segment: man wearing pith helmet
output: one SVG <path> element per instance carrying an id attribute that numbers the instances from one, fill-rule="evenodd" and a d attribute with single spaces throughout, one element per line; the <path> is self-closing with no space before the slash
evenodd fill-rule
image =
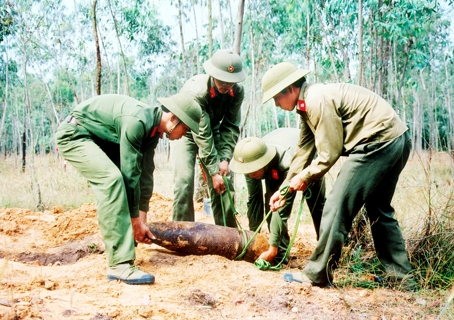
<path id="1" fill-rule="evenodd" d="M 242 61 L 238 54 L 227 50 L 219 50 L 212 57 L 203 64 L 206 74 L 200 74 L 193 77 L 185 83 L 180 92 L 193 94 L 202 109 L 202 117 L 198 133 L 193 132 L 189 133 L 180 140 L 171 144 L 174 166 L 174 188 L 173 221 L 194 221 L 194 205 L 193 201 L 194 187 L 194 171 L 196 155 L 199 156 L 209 186 L 213 216 L 216 224 L 236 227 L 233 209 L 228 196 L 222 195 L 227 187 L 224 183 L 223 177 L 229 173 L 228 166 L 239 135 L 239 126 L 241 118 L 240 110 L 244 95 L 243 87 L 238 83 L 246 79 Z M 233 185 L 228 179 L 229 188 L 233 193 Z"/>
<path id="2" fill-rule="evenodd" d="M 57 130 L 56 137 L 58 148 L 64 158 L 78 170 L 89 182 L 96 198 L 99 226 L 104 241 L 108 267 L 106 276 L 110 280 L 117 280 L 133 285 L 154 283 L 155 277 L 138 269 L 134 264 L 135 256 L 134 241 L 151 244 L 152 235 L 145 223 L 150 199 L 153 191 L 154 151 L 159 139 L 166 133 L 170 140 L 179 139 L 190 130 L 197 132 L 202 113 L 201 108 L 189 93 L 180 93 L 168 98 L 157 98 L 162 107 L 151 107 L 128 96 L 113 94 L 100 95 L 87 100 L 76 106 Z"/>
<path id="3" fill-rule="evenodd" d="M 286 176 L 295 150 L 299 135 L 299 130 L 294 128 L 280 128 L 269 133 L 262 138 L 249 137 L 239 141 L 235 148 L 230 165 L 232 172 L 245 174 L 248 192 L 247 215 L 249 222 L 249 229 L 254 231 L 258 229 L 264 218 L 264 214 L 270 212 L 269 201 L 271 196 L 278 191 Z M 287 228 L 287 221 L 291 213 L 296 193 L 291 193 L 284 206 L 275 211 L 268 219 L 269 237 L 270 248 L 266 254 L 266 260 L 277 263 L 281 261 L 288 247 L 290 240 Z M 321 216 L 325 199 L 325 187 L 322 178 L 311 185 L 311 192 L 306 200 L 312 217 L 317 236 L 318 236 Z M 262 179 L 265 183 L 265 194 L 263 194 Z"/>
<path id="4" fill-rule="evenodd" d="M 370 90 L 356 85 L 344 83 L 322 84 L 307 83 L 305 77 L 310 71 L 297 68 L 293 63 L 283 62 L 269 69 L 262 78 L 263 103 L 273 98 L 276 106 L 288 111 L 296 109 L 301 118 L 300 136 L 297 149 L 284 185 L 289 185 L 291 191 L 303 191 L 313 182 L 321 178 L 336 162 L 341 155 L 346 157 L 331 191 L 327 197 L 321 220 L 319 241 L 303 272 L 284 274 L 284 280 L 309 283 L 319 286 L 326 286 L 333 282 L 333 272 L 340 257 L 342 246 L 350 230 L 353 219 L 364 205 L 369 220 L 377 256 L 388 275 L 389 283 L 399 283 L 403 289 L 413 290 L 417 287 L 411 274 L 412 268 L 409 262 L 405 245 L 391 202 L 399 176 L 410 156 L 411 142 L 407 127 L 388 102 Z M 278 192 L 271 197 L 270 204 L 271 210 L 277 210 L 282 203 Z M 317 156 L 305 169 L 304 166 L 317 150 Z"/>

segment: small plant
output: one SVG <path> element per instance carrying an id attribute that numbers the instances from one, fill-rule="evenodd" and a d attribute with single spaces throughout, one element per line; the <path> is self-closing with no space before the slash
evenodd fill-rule
<path id="1" fill-rule="evenodd" d="M 98 246 L 94 243 L 89 243 L 87 244 L 88 252 L 91 254 L 93 254 L 97 252 L 98 250 Z"/>

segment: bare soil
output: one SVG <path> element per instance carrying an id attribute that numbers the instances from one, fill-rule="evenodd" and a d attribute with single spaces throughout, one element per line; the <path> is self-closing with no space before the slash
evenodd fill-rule
<path id="1" fill-rule="evenodd" d="M 77 209 L 64 212 L 62 208 L 57 206 L 52 211 L 35 212 L 25 209 L 0 208 L 0 319 L 7 319 L 228 319 L 436 319 L 445 302 L 442 296 L 434 294 L 409 293 L 387 288 L 369 289 L 337 286 L 327 289 L 283 282 L 282 276 L 286 272 L 296 272 L 298 268 L 285 267 L 280 271 L 260 271 L 251 263 L 243 261 L 232 261 L 216 255 L 184 256 L 154 245 L 139 244 L 136 249 L 137 257 L 136 264 L 144 271 L 155 275 L 156 283 L 152 285 L 134 286 L 108 281 L 106 277 L 106 261 L 102 241 L 97 224 L 96 209 L 93 204 L 86 204 Z M 290 266 L 300 268 L 305 265 L 315 245 L 315 236 L 311 225 L 302 224 L 291 253 L 294 258 Z M 148 221 L 163 221 L 170 220 L 172 200 L 159 194 L 153 194 Z M 197 210 L 197 221 L 212 223 L 212 217 L 202 213 L 200 204 Z"/>

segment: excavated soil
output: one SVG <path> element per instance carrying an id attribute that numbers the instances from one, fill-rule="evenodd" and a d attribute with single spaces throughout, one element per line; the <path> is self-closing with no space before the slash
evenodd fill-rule
<path id="1" fill-rule="evenodd" d="M 157 283 L 147 286 L 133 286 L 106 280 L 106 261 L 102 241 L 97 224 L 96 209 L 93 204 L 86 204 L 75 210 L 65 211 L 59 206 L 50 211 L 38 212 L 17 208 L 0 208 L 0 319 L 7 319 L 175 319 L 435 319 L 444 302 L 438 297 L 429 298 L 418 293 L 408 293 L 386 288 L 370 289 L 347 287 L 337 287 L 326 289 L 285 282 L 281 279 L 285 272 L 296 272 L 297 268 L 305 265 L 315 245 L 315 236 L 311 225 L 302 224 L 291 253 L 294 258 L 289 267 L 285 267 L 280 271 L 260 271 L 253 264 L 243 261 L 232 261 L 216 255 L 193 256 L 177 254 L 155 245 L 139 244 L 136 249 L 137 257 L 136 264 L 144 271 L 155 275 Z M 170 221 L 172 200 L 155 193 L 151 200 L 149 221 Z M 213 223 L 211 216 L 203 215 L 200 204 L 197 210 L 197 221 Z M 243 216 L 242 223 L 247 226 Z"/>

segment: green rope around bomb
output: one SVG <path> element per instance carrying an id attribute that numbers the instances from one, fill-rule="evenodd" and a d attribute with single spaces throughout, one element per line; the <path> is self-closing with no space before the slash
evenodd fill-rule
<path id="1" fill-rule="evenodd" d="M 252 236 L 248 241 L 246 238 L 246 244 L 243 250 L 243 252 L 234 260 L 237 260 L 243 256 L 247 251 L 247 249 L 252 242 L 255 237 L 260 231 L 263 225 L 268 218 L 272 213 L 271 209 L 262 221 L 261 223 Z M 285 186 L 280 189 L 280 194 L 283 200 L 286 198 L 289 191 L 289 186 Z M 262 261 L 269 264 L 270 263 L 262 259 L 256 259 L 258 260 L 254 263 L 255 265 L 257 261 L 261 261 L 258 263 L 262 264 Z M 262 270 L 266 270 L 267 269 L 258 268 Z M 287 257 L 285 256 L 282 258 L 284 259 Z"/>
<path id="2" fill-rule="evenodd" d="M 298 231 L 299 224 L 301 220 L 301 217 L 303 209 L 304 200 L 311 197 L 311 191 L 309 188 L 307 190 L 308 194 L 306 197 L 303 192 L 303 195 L 301 201 L 299 210 L 297 216 L 292 236 L 284 256 L 280 262 L 276 266 L 272 266 L 270 262 L 259 258 L 253 264 L 260 270 L 267 270 L 278 271 L 282 269 L 282 264 L 289 255 L 290 251 L 292 247 Z M 283 200 L 285 199 L 289 192 L 289 186 L 284 186 L 280 191 Z"/>
<path id="3" fill-rule="evenodd" d="M 282 264 L 289 255 L 291 249 L 295 240 L 302 214 L 304 201 L 305 199 L 309 199 L 311 196 L 311 191 L 309 187 L 307 190 L 308 195 L 306 197 L 303 193 L 293 233 L 285 254 L 281 261 L 276 265 L 272 266 L 270 262 L 259 258 L 253 264 L 260 270 L 269 270 L 278 271 L 282 269 Z M 240 260 L 244 256 L 247 251 L 247 249 L 261 229 L 263 225 L 268 218 L 272 212 L 271 210 L 267 213 L 265 217 L 250 239 L 248 239 L 246 231 L 242 227 L 237 217 L 238 212 L 234 206 L 233 198 L 231 194 L 228 182 L 226 176 L 223 176 L 224 183 L 226 187 L 226 193 L 231 205 L 234 215 L 238 229 L 243 233 L 244 241 L 245 245 L 242 252 L 234 260 Z M 281 200 L 286 199 L 289 192 L 289 186 L 285 186 L 280 189 Z M 224 204 L 221 200 L 221 205 L 223 214 L 223 218 L 224 226 L 226 226 L 226 218 Z"/>

